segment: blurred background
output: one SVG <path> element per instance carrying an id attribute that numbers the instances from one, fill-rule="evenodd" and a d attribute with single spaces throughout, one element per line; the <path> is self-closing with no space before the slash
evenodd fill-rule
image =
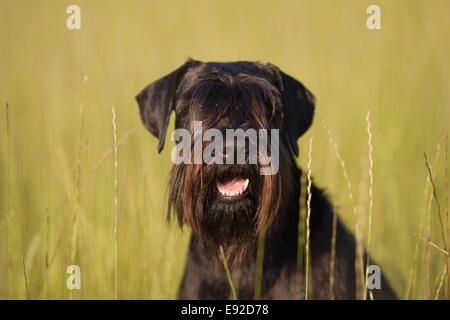
<path id="1" fill-rule="evenodd" d="M 316 117 L 312 127 L 300 141 L 301 152 L 298 162 L 305 168 L 309 136 L 314 136 L 312 171 L 317 185 L 325 188 L 347 226 L 354 231 L 356 222 L 352 207 L 356 206 L 365 240 L 367 236 L 368 191 L 368 141 L 366 117 L 369 108 L 372 123 L 374 167 L 374 200 L 371 251 L 374 259 L 401 298 L 435 298 L 443 273 L 446 255 L 415 237 L 415 232 L 444 248 L 437 209 L 432 197 L 423 152 L 427 153 L 435 179 L 441 212 L 445 216 L 444 154 L 450 115 L 450 19 L 450 2 L 445 0 L 421 1 L 344 0 L 294 1 L 91 1 L 73 0 L 50 1 L 0 0 L 0 298 L 23 299 L 27 297 L 23 265 L 26 269 L 28 296 L 33 299 L 111 299 L 115 296 L 114 169 L 112 105 L 117 113 L 118 165 L 117 298 L 130 299 L 175 299 L 184 267 L 190 230 L 166 223 L 168 174 L 171 166 L 170 152 L 173 145 L 167 138 L 165 149 L 157 155 L 157 140 L 142 127 L 134 97 L 143 87 L 178 67 L 189 57 L 204 61 L 256 60 L 273 63 L 305 84 L 317 96 Z M 82 269 L 81 290 L 68 291 L 66 267 L 73 262 Z M 321 119 L 330 130 L 345 164 L 352 187 L 355 203 L 350 202 L 349 191 L 342 170 Z M 366 7 L 375 3 L 381 7 L 381 30 L 368 30 Z M 66 8 L 73 3 L 81 8 L 81 30 L 68 30 Z M 6 127 L 6 100 L 9 104 L 9 131 Z M 438 295 L 444 297 L 445 283 Z M 11 171 L 8 189 L 8 166 Z"/>

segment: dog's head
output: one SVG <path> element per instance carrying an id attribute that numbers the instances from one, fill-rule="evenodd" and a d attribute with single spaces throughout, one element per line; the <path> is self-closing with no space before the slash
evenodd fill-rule
<path id="1" fill-rule="evenodd" d="M 297 139 L 311 126 L 314 112 L 314 97 L 302 84 L 270 64 L 246 62 L 220 63 L 204 63 L 189 59 L 183 66 L 148 86 L 138 94 L 137 99 L 142 120 L 146 128 L 159 139 L 158 152 L 162 150 L 171 112 L 175 110 L 175 121 L 176 131 L 172 138 L 179 143 L 173 153 L 174 164 L 170 175 L 169 217 L 174 214 L 182 226 L 186 222 L 198 237 L 208 246 L 217 252 L 220 245 L 224 247 L 230 268 L 238 268 L 254 249 L 258 234 L 276 227 L 276 219 L 283 211 L 283 201 L 290 193 L 290 171 L 295 164 L 293 155 L 298 155 Z"/>

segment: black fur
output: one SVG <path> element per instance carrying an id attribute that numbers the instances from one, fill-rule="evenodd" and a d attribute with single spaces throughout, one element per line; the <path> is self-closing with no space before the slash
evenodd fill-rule
<path id="1" fill-rule="evenodd" d="M 289 299 L 304 298 L 305 275 L 297 272 L 297 250 L 299 223 L 299 205 L 301 170 L 297 167 L 294 156 L 298 154 L 297 139 L 309 128 L 313 119 L 315 100 L 313 95 L 299 82 L 281 71 L 274 65 L 250 62 L 210 63 L 188 60 L 185 64 L 170 74 L 146 87 L 137 97 L 141 117 L 146 128 L 159 139 L 158 151 L 162 150 L 171 112 L 176 112 L 176 128 L 186 128 L 193 135 L 193 120 L 202 120 L 207 128 L 216 128 L 223 132 L 228 128 L 280 129 L 280 159 L 279 172 L 272 176 L 259 176 L 260 163 L 250 164 L 234 165 L 179 164 L 173 166 L 170 178 L 169 217 L 175 217 L 182 226 L 186 222 L 193 230 L 185 273 L 180 290 L 180 298 L 195 299 L 225 299 L 230 297 L 229 285 L 219 257 L 219 247 L 223 246 L 227 262 L 238 277 L 239 299 L 252 299 L 254 294 L 255 262 L 258 235 L 262 232 L 266 233 L 261 298 L 268 299 Z M 321 190 L 313 185 L 310 230 L 312 297 L 316 299 L 326 299 L 330 298 L 329 285 L 333 209 Z M 336 299 L 356 299 L 355 239 L 338 218 L 337 227 L 334 295 Z M 237 177 L 250 179 L 249 187 L 245 194 L 237 200 L 229 201 L 221 197 L 216 188 L 217 183 Z M 373 290 L 374 299 L 390 299 L 396 297 L 383 277 L 381 290 Z"/>

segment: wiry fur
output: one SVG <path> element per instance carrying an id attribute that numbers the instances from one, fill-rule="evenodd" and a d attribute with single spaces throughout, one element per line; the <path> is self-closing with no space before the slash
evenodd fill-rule
<path id="1" fill-rule="evenodd" d="M 170 204 L 175 210 L 170 212 L 176 216 L 180 224 L 187 223 L 196 235 L 200 238 L 212 249 L 217 252 L 220 245 L 224 247 L 227 259 L 231 269 L 236 269 L 251 256 L 259 232 L 267 230 L 273 223 L 280 206 L 280 195 L 288 193 L 290 183 L 282 184 L 283 171 L 289 170 L 286 159 L 281 159 L 280 170 L 276 175 L 259 175 L 261 164 L 250 164 L 237 165 L 205 164 L 174 165 L 170 177 Z M 280 115 L 276 106 L 280 103 L 278 91 L 265 79 L 243 75 L 233 77 L 219 73 L 213 73 L 199 79 L 177 102 L 177 110 L 186 110 L 189 114 L 186 126 L 193 132 L 193 120 L 203 121 L 203 129 L 214 128 L 224 131 L 228 128 L 248 130 L 248 128 L 261 129 L 270 129 L 276 127 L 276 122 L 280 122 Z M 248 196 L 240 202 L 221 201 L 216 187 L 217 182 L 233 177 L 245 177 L 250 179 Z M 283 158 L 288 152 L 281 152 Z"/>
<path id="2" fill-rule="evenodd" d="M 258 234 L 266 232 L 262 285 L 262 298 L 277 299 L 291 299 L 304 297 L 304 274 L 297 273 L 297 255 L 300 183 L 301 171 L 296 164 L 294 155 L 298 155 L 297 139 L 307 130 L 312 121 L 315 101 L 313 95 L 298 81 L 285 74 L 273 65 L 247 62 L 221 63 L 203 63 L 189 59 L 183 66 L 144 89 L 137 97 L 144 125 L 159 139 L 158 151 L 162 149 L 169 116 L 173 109 L 176 114 L 176 128 L 186 128 L 191 134 L 191 149 L 195 148 L 193 121 L 203 121 L 203 129 L 216 128 L 223 132 L 227 129 L 280 129 L 279 171 L 274 175 L 259 175 L 261 163 L 253 164 L 246 163 L 238 165 L 214 164 L 175 164 L 170 172 L 169 191 L 169 218 L 175 218 L 180 225 L 188 224 L 193 230 L 184 277 L 180 290 L 180 297 L 192 299 L 228 298 L 230 293 L 229 286 L 224 272 L 219 266 L 219 245 L 224 248 L 227 262 L 239 277 L 239 298 L 253 299 L 255 272 L 255 252 Z M 313 298 L 329 299 L 329 273 L 333 209 L 323 193 L 313 185 L 310 231 L 312 290 Z M 334 295 L 339 299 L 354 299 L 356 290 L 355 271 L 355 241 L 353 236 L 338 219 L 337 229 Z M 216 185 L 234 177 L 248 178 L 250 182 L 246 195 L 237 201 L 228 201 L 220 197 Z M 383 278 L 382 289 L 373 291 L 375 298 L 394 298 L 395 296 Z"/>

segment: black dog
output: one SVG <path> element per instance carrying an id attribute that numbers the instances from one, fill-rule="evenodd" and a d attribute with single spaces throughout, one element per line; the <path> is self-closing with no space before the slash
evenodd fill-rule
<path id="1" fill-rule="evenodd" d="M 279 129 L 279 170 L 270 175 L 261 175 L 262 162 L 250 163 L 248 153 L 251 142 L 246 140 L 246 158 L 244 164 L 228 164 L 182 163 L 174 164 L 170 175 L 169 218 L 175 216 L 181 226 L 186 223 L 192 228 L 193 234 L 190 244 L 186 269 L 180 291 L 180 297 L 190 299 L 225 299 L 230 297 L 230 287 L 221 262 L 220 248 L 222 248 L 230 269 L 240 276 L 237 282 L 239 299 L 250 299 L 254 298 L 256 257 L 258 235 L 264 233 L 265 237 L 261 299 L 289 299 L 304 298 L 305 274 L 297 272 L 297 247 L 299 236 L 299 203 L 301 171 L 296 164 L 294 156 L 299 154 L 297 140 L 312 124 L 315 104 L 314 96 L 299 82 L 281 71 L 273 65 L 255 62 L 205 63 L 189 59 L 185 64 L 173 72 L 146 87 L 137 97 L 141 118 L 146 128 L 159 139 L 158 151 L 162 150 L 171 112 L 176 111 L 176 128 L 185 128 L 195 140 L 194 121 L 201 121 L 205 129 L 216 128 L 222 133 L 229 129 Z M 330 297 L 329 288 L 333 210 L 322 191 L 312 186 L 310 237 L 312 299 L 326 299 Z M 355 267 L 355 239 L 338 219 L 336 243 L 334 296 L 338 299 L 355 299 L 357 287 Z M 396 297 L 381 276 L 381 289 L 372 290 L 375 299 Z M 194 150 L 195 141 L 188 145 Z M 225 157 L 229 149 L 223 150 Z M 202 143 L 202 151 L 206 146 Z"/>

